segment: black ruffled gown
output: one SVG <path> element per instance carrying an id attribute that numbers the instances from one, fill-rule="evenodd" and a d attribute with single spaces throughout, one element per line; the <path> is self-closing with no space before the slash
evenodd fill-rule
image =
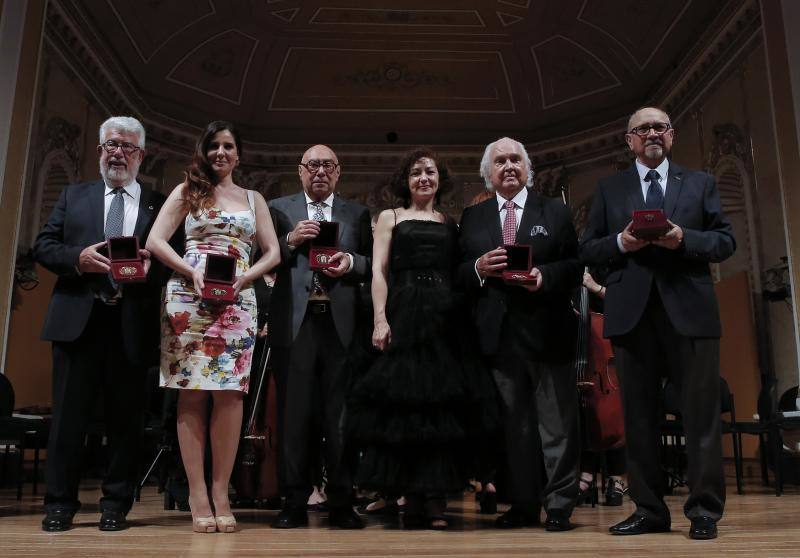
<path id="1" fill-rule="evenodd" d="M 395 225 L 391 246 L 387 317 L 391 330 L 391 344 L 366 370 L 355 370 L 348 406 L 349 431 L 363 453 L 355 480 L 360 488 L 376 490 L 387 495 L 444 493 L 462 490 L 473 472 L 477 448 L 482 447 L 481 440 L 496 426 L 497 414 L 494 383 L 478 358 L 472 325 L 461 297 L 452 291 L 451 280 L 458 257 L 457 228 L 454 222 L 407 220 Z"/>

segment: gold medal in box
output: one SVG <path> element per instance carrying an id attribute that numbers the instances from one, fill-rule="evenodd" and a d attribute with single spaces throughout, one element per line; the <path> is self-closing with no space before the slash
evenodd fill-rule
<path id="1" fill-rule="evenodd" d="M 202 300 L 229 303 L 234 302 L 234 290 L 233 285 L 236 275 L 236 258 L 228 255 L 210 254 L 206 254 L 206 266 L 204 276 L 204 286 L 202 292 Z"/>
<path id="2" fill-rule="evenodd" d="M 502 246 L 506 252 L 506 267 L 502 273 L 503 280 L 508 283 L 531 283 L 536 281 L 530 275 L 533 266 L 532 259 L 532 250 L 530 245 L 524 245 L 515 244 Z"/>
<path id="3" fill-rule="evenodd" d="M 115 237 L 107 239 L 107 253 L 110 261 L 111 275 L 115 282 L 120 283 L 143 282 L 146 278 L 146 274 L 144 268 L 144 262 L 139 253 L 139 241 L 137 236 L 124 236 L 122 237 Z"/>
<path id="4" fill-rule="evenodd" d="M 339 251 L 338 245 L 339 233 L 339 223 L 330 221 L 319 221 L 320 231 L 318 235 L 310 241 L 309 258 L 309 267 L 313 270 L 321 270 L 338 266 L 331 262 L 331 257 Z"/>

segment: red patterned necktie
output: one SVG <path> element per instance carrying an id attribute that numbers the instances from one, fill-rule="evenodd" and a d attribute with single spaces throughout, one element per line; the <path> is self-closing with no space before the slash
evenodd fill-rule
<path id="1" fill-rule="evenodd" d="M 515 203 L 510 200 L 505 202 L 506 213 L 503 225 L 503 244 L 510 245 L 515 243 L 516 233 L 516 222 Z"/>

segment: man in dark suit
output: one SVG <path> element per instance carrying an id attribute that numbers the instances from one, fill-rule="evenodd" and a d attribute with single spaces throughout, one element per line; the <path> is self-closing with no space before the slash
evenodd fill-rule
<path id="1" fill-rule="evenodd" d="M 720 434 L 719 347 L 721 329 L 718 309 L 708 263 L 726 260 L 736 249 L 730 224 L 725 220 L 714 178 L 705 173 L 683 169 L 668 159 L 674 136 L 669 117 L 660 109 L 650 107 L 637 110 L 630 119 L 625 141 L 636 156 L 635 165 L 616 175 L 599 181 L 581 245 L 581 257 L 588 265 L 609 265 L 606 287 L 604 335 L 612 340 L 623 393 L 630 495 L 638 507 L 633 515 L 609 530 L 618 535 L 670 531 L 670 513 L 663 500 L 663 483 L 659 460 L 660 386 L 661 377 L 666 375 L 680 390 L 688 459 L 689 496 L 683 510 L 691 522 L 690 536 L 695 539 L 716 538 L 716 524 L 722 515 L 725 497 Z M 670 230 L 652 243 L 632 235 L 632 210 L 664 209 Z"/>
<path id="2" fill-rule="evenodd" d="M 137 472 L 139 442 L 142 431 L 146 365 L 156 362 L 158 346 L 158 280 L 151 271 L 145 283 L 118 285 L 110 279 L 104 240 L 115 236 L 137 236 L 142 247 L 164 197 L 139 185 L 136 176 L 144 155 L 145 133 L 140 123 L 131 117 L 114 117 L 101 124 L 97 149 L 102 180 L 72 185 L 65 188 L 34 246 L 36 261 L 58 276 L 47 313 L 41 336 L 53 343 L 53 415 L 47 451 L 45 511 L 42 527 L 46 532 L 68 530 L 79 507 L 78 492 L 84 441 L 88 421 L 96 404 L 98 392 L 102 393 L 109 447 L 109 464 L 102 486 L 100 530 L 121 530 L 127 526 L 125 517 L 132 505 Z M 146 271 L 150 268 L 149 252 L 140 249 Z"/>
<path id="3" fill-rule="evenodd" d="M 306 151 L 297 167 L 303 190 L 299 193 L 274 200 L 270 203 L 274 216 L 282 255 L 271 303 L 269 331 L 276 358 L 278 391 L 280 456 L 280 479 L 286 502 L 272 527 L 291 528 L 307 525 L 306 503 L 312 491 L 312 454 L 318 451 L 321 441 L 314 433 L 313 424 L 322 424 L 324 439 L 330 526 L 352 529 L 364 526 L 352 507 L 352 475 L 344 449 L 343 412 L 348 379 L 343 364 L 352 339 L 358 313 L 358 283 L 369 277 L 371 246 L 370 216 L 367 208 L 334 195 L 341 168 L 335 153 L 325 145 L 316 145 Z M 338 222 L 338 251 L 331 260 L 335 267 L 315 272 L 309 268 L 309 242 L 320 233 L 320 221 Z"/>
<path id="4" fill-rule="evenodd" d="M 546 530 L 561 531 L 572 529 L 569 519 L 576 500 L 579 449 L 574 360 L 577 326 L 570 302 L 570 292 L 581 283 L 582 271 L 577 258 L 578 245 L 569 209 L 561 201 L 542 197 L 531 189 L 532 175 L 530 160 L 523 146 L 515 140 L 503 138 L 487 146 L 481 165 L 481 174 L 496 193 L 490 199 L 464 210 L 461 223 L 462 262 L 458 274 L 460 282 L 470 290 L 475 302 L 474 312 L 483 354 L 488 358 L 502 403 L 507 459 L 510 474 L 512 507 L 495 522 L 499 528 L 512 528 L 538 524 L 542 502 L 547 512 Z M 504 244 L 531 245 L 534 266 L 528 283 L 505 282 L 501 277 L 507 258 Z M 545 488 L 540 487 L 542 456 L 548 480 Z"/>

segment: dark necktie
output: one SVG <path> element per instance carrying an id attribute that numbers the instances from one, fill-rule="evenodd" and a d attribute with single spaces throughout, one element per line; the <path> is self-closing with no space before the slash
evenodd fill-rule
<path id="1" fill-rule="evenodd" d="M 647 209 L 663 209 L 664 201 L 662 189 L 659 183 L 660 175 L 655 169 L 650 169 L 644 179 L 649 182 L 649 185 L 645 201 L 645 205 Z"/>
<path id="2" fill-rule="evenodd" d="M 124 202 L 123 198 L 124 188 L 117 188 L 112 193 L 113 197 L 106 219 L 104 233 L 106 240 L 110 238 L 123 236 L 124 212 Z"/>
<path id="3" fill-rule="evenodd" d="M 315 271 L 312 275 L 312 291 L 314 295 L 327 295 L 327 289 L 323 283 L 321 274 Z M 321 222 L 326 220 L 323 210 L 324 202 L 312 202 L 311 204 L 314 209 L 313 221 L 314 220 Z"/>
<path id="4" fill-rule="evenodd" d="M 124 193 L 124 189 L 120 187 L 114 189 L 112 193 L 113 197 L 106 219 L 104 233 L 105 239 L 123 236 L 124 212 L 124 202 L 123 197 Z M 108 301 L 116 296 L 118 292 L 118 286 L 109 272 L 108 278 L 111 288 L 107 293 L 104 289 L 100 294 L 103 301 Z"/>

